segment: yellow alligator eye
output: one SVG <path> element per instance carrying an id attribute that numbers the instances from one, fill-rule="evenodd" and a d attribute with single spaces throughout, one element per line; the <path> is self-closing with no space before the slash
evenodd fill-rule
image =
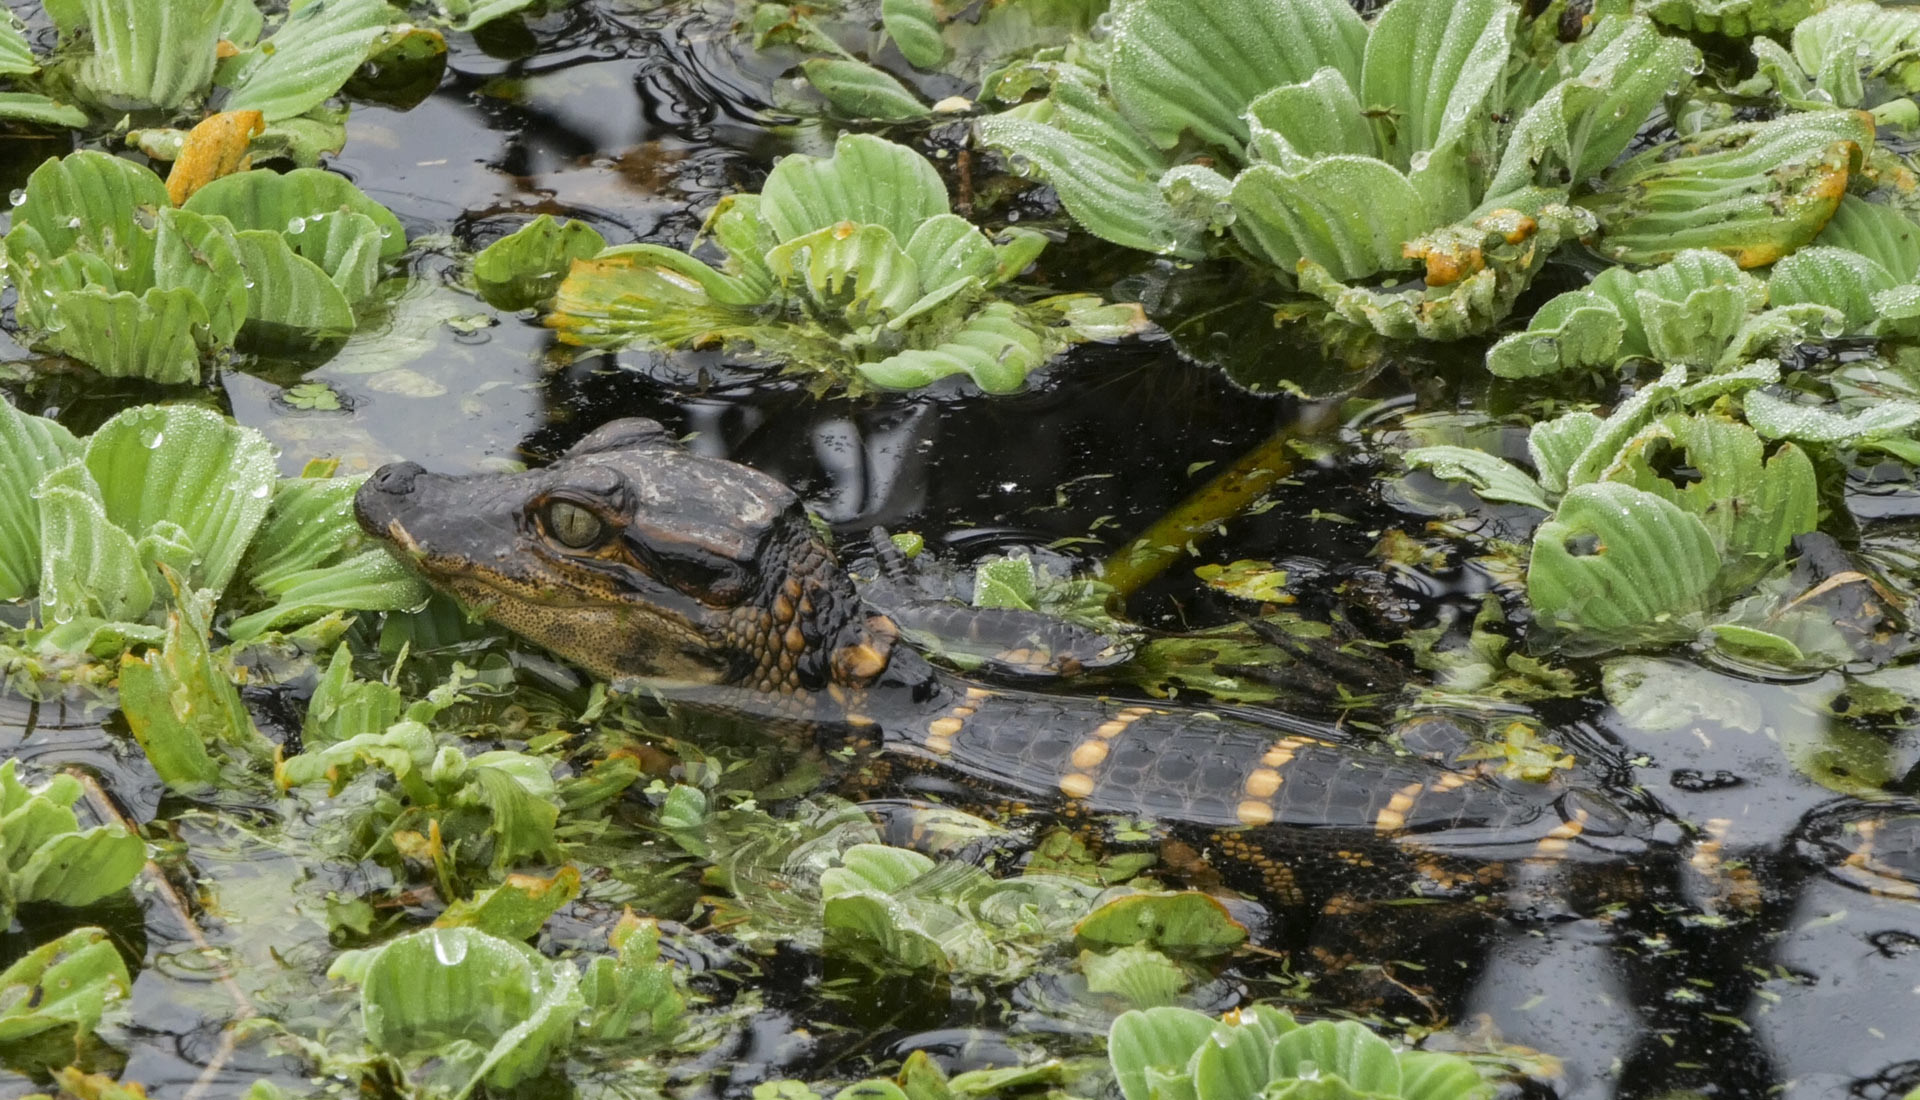
<path id="1" fill-rule="evenodd" d="M 564 501 L 554 501 L 547 507 L 546 526 L 554 538 L 563 545 L 573 549 L 584 549 L 592 546 L 601 540 L 606 526 L 602 519 L 586 508 Z"/>

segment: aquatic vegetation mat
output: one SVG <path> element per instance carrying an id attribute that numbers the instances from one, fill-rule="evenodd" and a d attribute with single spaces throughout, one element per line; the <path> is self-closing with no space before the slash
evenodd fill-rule
<path id="1" fill-rule="evenodd" d="M 1908 1001 L 1920 984 L 1920 541 L 1920 14 L 1867 0 L 1072 0 L 614 3 L 609 0 L 49 0 L 0 24 L 9 213 L 0 269 L 0 1090 L 60 1097 L 712 1097 L 716 1100 L 1122 1100 L 1352 1097 L 1920 1095 Z M 452 476 L 537 494 L 450 509 L 448 551 L 368 503 Z"/>

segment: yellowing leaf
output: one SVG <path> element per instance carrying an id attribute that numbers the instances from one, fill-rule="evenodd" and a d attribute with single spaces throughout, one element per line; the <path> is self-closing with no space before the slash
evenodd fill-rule
<path id="1" fill-rule="evenodd" d="M 174 162 L 166 182 L 169 200 L 176 205 L 184 204 L 188 197 L 212 180 L 247 168 L 250 162 L 249 149 L 252 138 L 265 130 L 265 120 L 258 110 L 240 110 L 217 113 L 203 120 L 189 131 L 179 156 Z"/>

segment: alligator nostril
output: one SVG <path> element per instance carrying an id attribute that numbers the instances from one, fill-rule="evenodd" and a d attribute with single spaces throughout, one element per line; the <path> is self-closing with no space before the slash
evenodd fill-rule
<path id="1" fill-rule="evenodd" d="M 375 491 L 395 495 L 406 495 L 413 491 L 415 479 L 425 470 L 420 464 L 411 461 L 384 465 L 374 472 L 368 479 L 367 486 Z"/>

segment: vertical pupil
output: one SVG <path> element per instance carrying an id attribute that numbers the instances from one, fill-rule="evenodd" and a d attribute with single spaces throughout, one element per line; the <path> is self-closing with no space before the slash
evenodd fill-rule
<path id="1" fill-rule="evenodd" d="M 556 502 L 549 508 L 549 521 L 555 537 L 569 547 L 580 548 L 594 542 L 600 534 L 602 524 L 598 517 L 581 507 L 564 502 Z"/>

